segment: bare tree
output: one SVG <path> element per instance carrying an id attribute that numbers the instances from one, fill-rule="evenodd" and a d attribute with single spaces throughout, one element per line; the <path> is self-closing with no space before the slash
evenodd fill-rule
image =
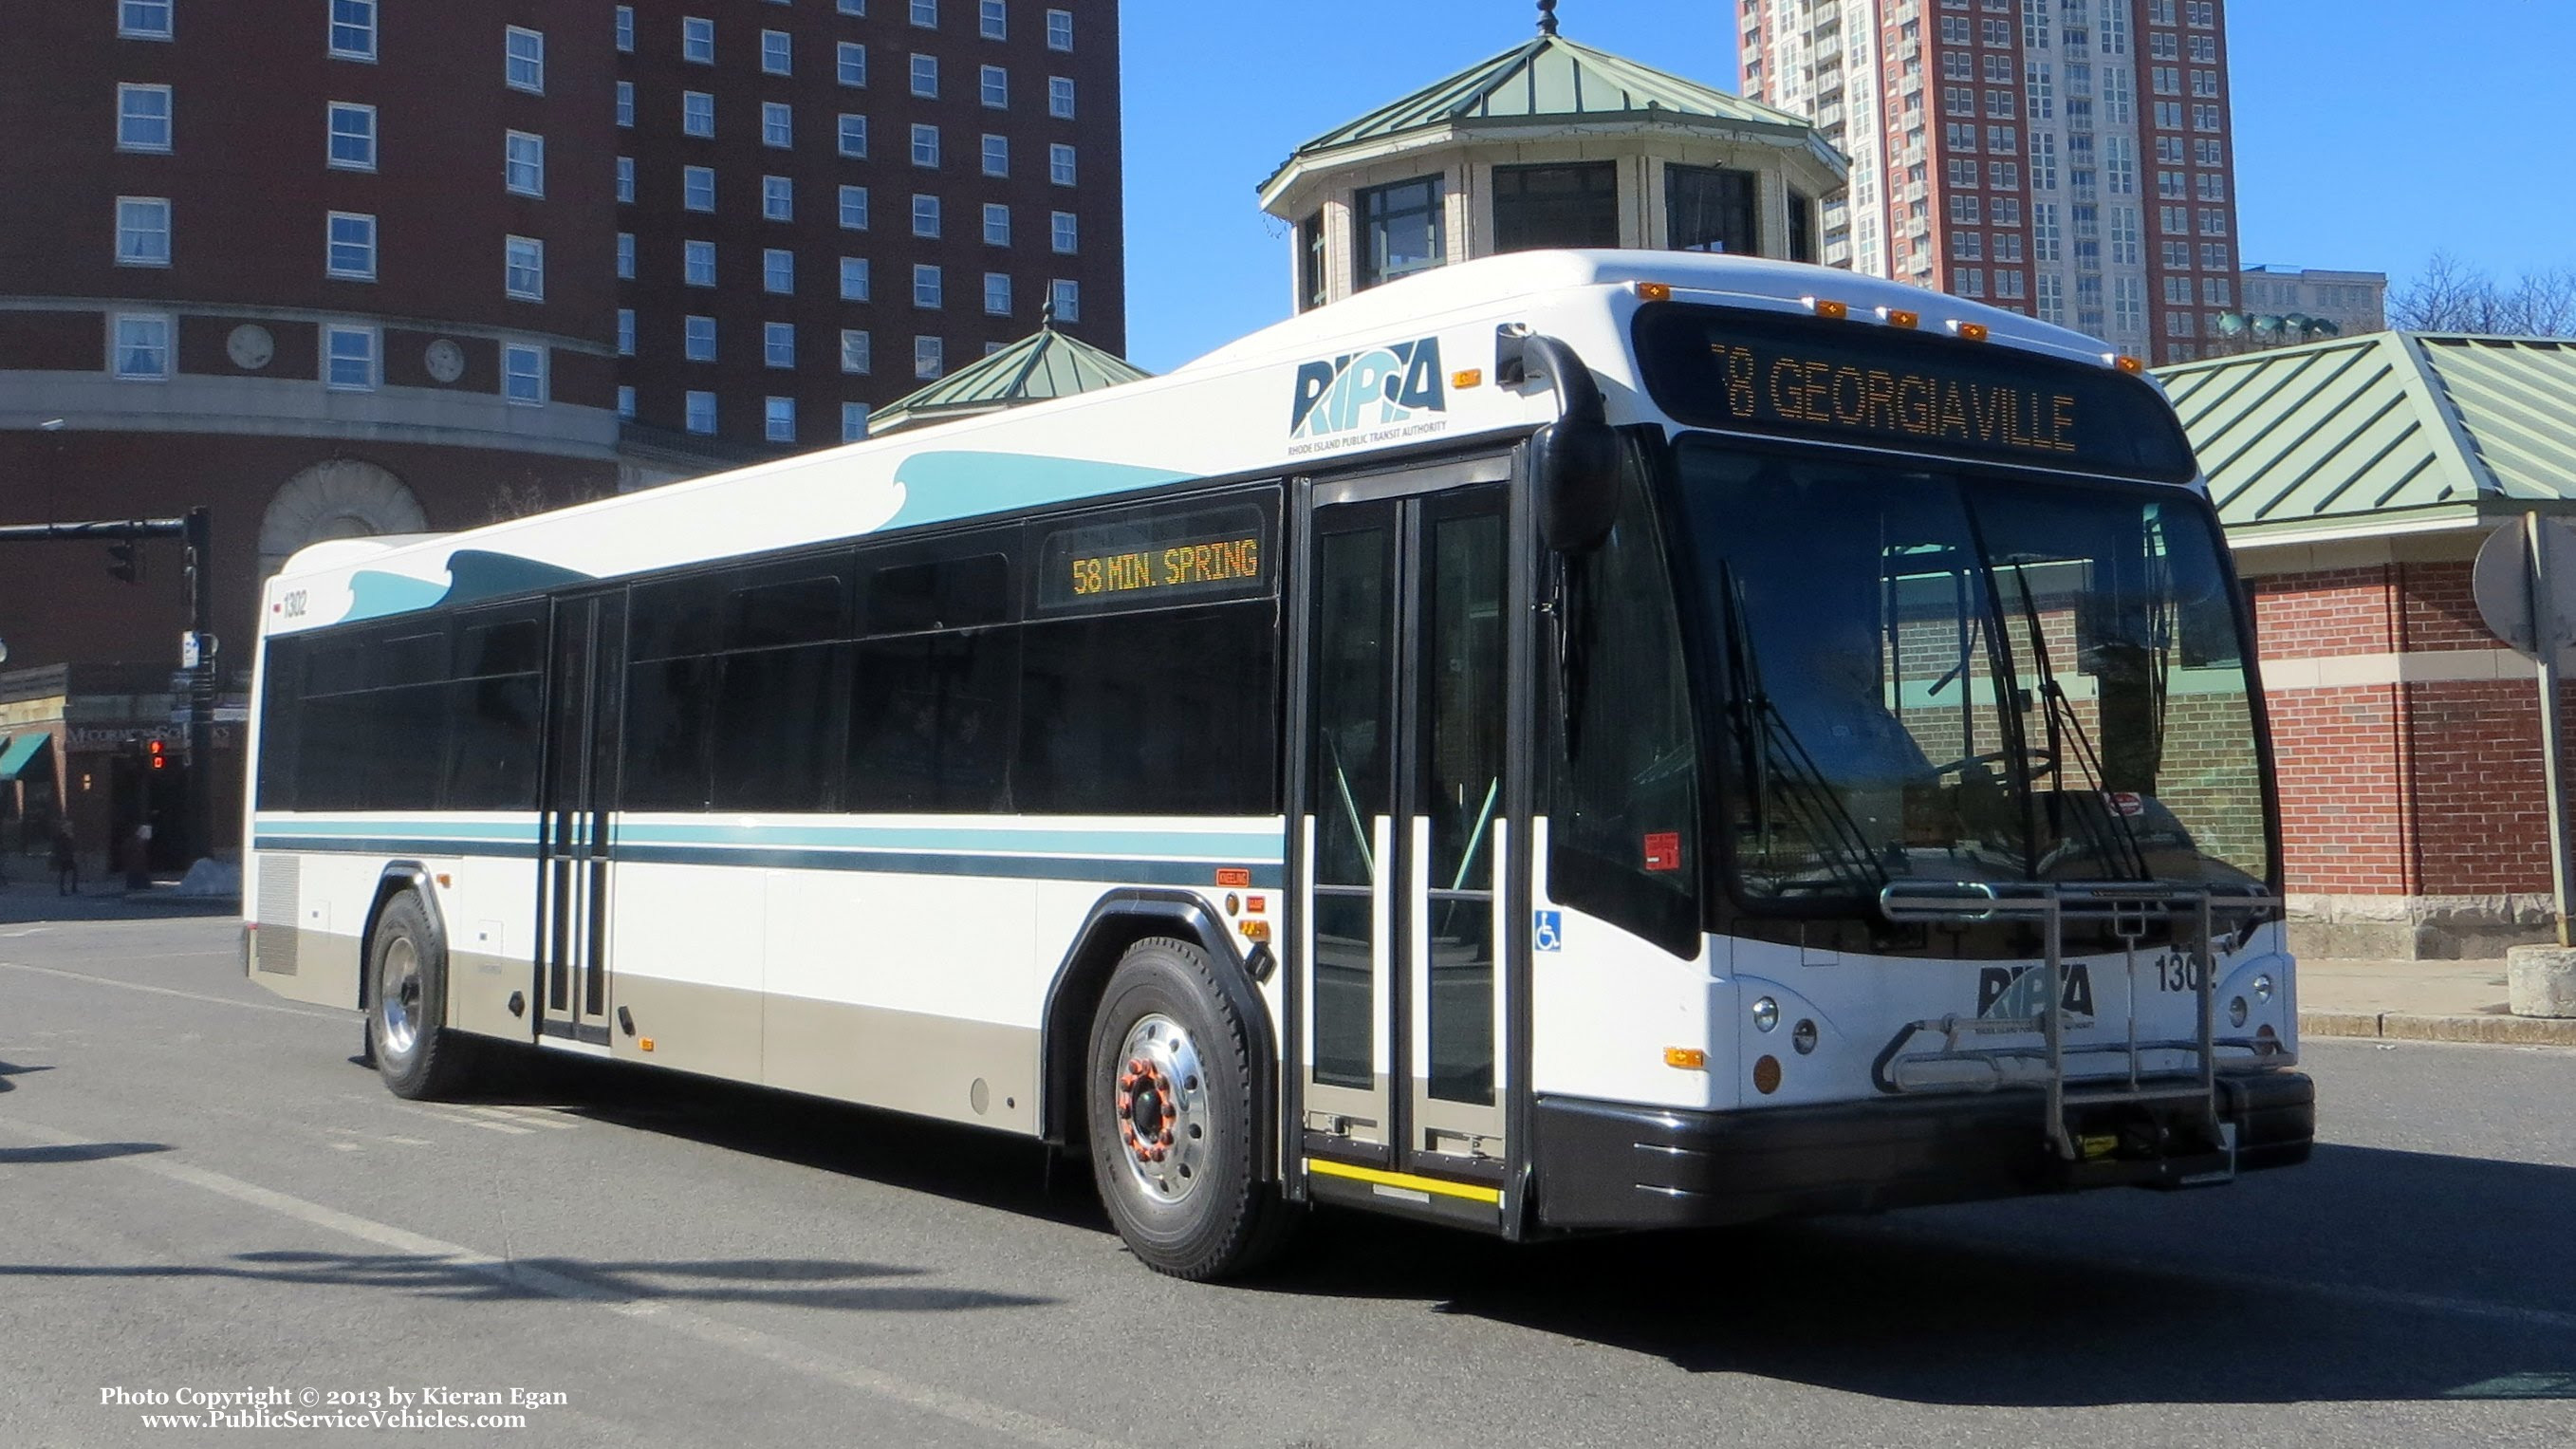
<path id="1" fill-rule="evenodd" d="M 2576 268 L 2556 268 L 2522 274 L 2508 289 L 2483 269 L 2473 268 L 2448 252 L 2436 253 L 2416 281 L 2390 299 L 2390 323 L 2398 329 L 2494 335 L 2564 337 L 2576 336 Z"/>
<path id="2" fill-rule="evenodd" d="M 533 470 L 525 470 L 516 476 L 499 479 L 493 484 L 486 501 L 486 523 L 497 523 L 590 500 L 604 495 L 607 490 L 595 486 L 548 478 Z"/>

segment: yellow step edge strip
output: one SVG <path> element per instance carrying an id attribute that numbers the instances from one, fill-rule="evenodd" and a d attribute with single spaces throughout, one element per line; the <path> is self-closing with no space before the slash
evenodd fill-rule
<path id="1" fill-rule="evenodd" d="M 1337 1177 L 1363 1182 L 1469 1200 L 1499 1206 L 1502 1194 L 1500 1189 L 1476 1184 L 1463 1183 L 1312 1158 L 1306 1158 L 1305 1165 L 1310 1174 Z"/>

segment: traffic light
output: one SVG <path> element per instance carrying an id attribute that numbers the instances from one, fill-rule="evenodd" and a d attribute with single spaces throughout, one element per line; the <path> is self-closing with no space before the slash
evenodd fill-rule
<path id="1" fill-rule="evenodd" d="M 128 584 L 139 582 L 141 571 L 139 545 L 129 538 L 110 544 L 108 550 L 110 558 L 108 570 L 112 578 Z"/>

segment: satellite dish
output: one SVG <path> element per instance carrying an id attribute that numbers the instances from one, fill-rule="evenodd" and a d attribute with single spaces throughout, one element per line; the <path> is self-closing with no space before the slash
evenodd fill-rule
<path id="1" fill-rule="evenodd" d="M 2230 311 L 2218 314 L 2215 320 L 2216 331 L 2226 336 L 2235 336 L 2245 332 L 2247 324 L 2245 314 Z"/>

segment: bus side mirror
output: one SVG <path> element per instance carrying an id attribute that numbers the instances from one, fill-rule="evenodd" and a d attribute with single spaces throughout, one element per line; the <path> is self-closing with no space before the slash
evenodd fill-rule
<path id="1" fill-rule="evenodd" d="M 1536 431 L 1530 444 L 1541 531 L 1548 548 L 1563 553 L 1589 552 L 1607 538 L 1617 513 L 1620 455 L 1617 437 L 1606 421 L 1602 397 L 1593 375 L 1572 348 L 1558 339 L 1538 334 L 1505 332 L 1497 338 L 1497 380 L 1507 386 L 1541 376 L 1555 388 L 1560 404 L 1559 418 Z"/>

